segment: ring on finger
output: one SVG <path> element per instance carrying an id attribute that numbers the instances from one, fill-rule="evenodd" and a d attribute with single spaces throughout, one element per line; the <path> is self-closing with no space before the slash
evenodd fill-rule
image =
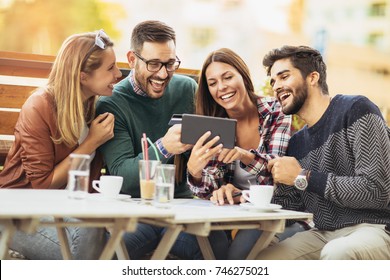
<path id="1" fill-rule="evenodd" d="M 206 149 L 204 153 L 205 154 L 207 154 L 209 151 L 209 149 Z"/>

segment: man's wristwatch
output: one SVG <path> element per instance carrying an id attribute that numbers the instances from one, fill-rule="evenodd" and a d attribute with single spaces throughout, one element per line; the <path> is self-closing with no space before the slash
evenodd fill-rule
<path id="1" fill-rule="evenodd" d="M 294 181 L 294 186 L 298 189 L 303 191 L 307 188 L 308 184 L 308 180 L 309 172 L 308 170 L 302 169 L 300 173 L 296 178 Z"/>

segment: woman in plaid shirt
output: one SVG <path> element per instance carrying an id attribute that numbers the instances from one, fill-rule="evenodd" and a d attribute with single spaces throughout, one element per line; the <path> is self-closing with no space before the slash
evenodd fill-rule
<path id="1" fill-rule="evenodd" d="M 263 185 L 273 185 L 271 174 L 267 170 L 267 161 L 278 156 L 282 156 L 286 153 L 291 130 L 291 117 L 283 114 L 279 103 L 274 97 L 260 97 L 255 94 L 248 67 L 242 59 L 230 49 L 223 48 L 211 53 L 207 58 L 203 65 L 196 97 L 196 113 L 202 115 L 237 119 L 236 138 L 236 147 L 232 149 L 223 149 L 222 145 L 211 148 L 218 139 L 214 139 L 204 144 L 209 134 L 202 136 L 193 148 L 188 164 L 188 180 L 190 188 L 195 195 L 202 198 L 207 198 L 221 205 L 225 204 L 225 199 L 231 204 L 240 202 L 240 197 L 232 198 L 232 194 L 240 192 L 249 187 L 248 179 L 252 184 Z"/>
<path id="2" fill-rule="evenodd" d="M 208 199 L 219 205 L 244 202 L 243 198 L 233 196 L 250 187 L 249 183 L 257 185 L 273 185 L 271 174 L 267 170 L 267 162 L 277 156 L 283 156 L 287 149 L 291 131 L 291 117 L 283 114 L 279 103 L 274 97 L 260 97 L 255 94 L 248 67 L 242 59 L 230 49 L 223 48 L 210 53 L 203 65 L 196 97 L 196 112 L 201 115 L 232 118 L 237 120 L 236 137 L 236 147 L 232 149 L 223 149 L 222 144 L 212 147 L 218 140 L 218 136 L 205 143 L 210 134 L 204 134 L 193 147 L 188 164 L 188 181 L 190 188 L 195 195 L 201 198 Z M 237 235 L 229 250 L 228 259 L 241 259 L 246 257 L 249 251 L 261 233 L 259 230 L 240 230 Z"/>

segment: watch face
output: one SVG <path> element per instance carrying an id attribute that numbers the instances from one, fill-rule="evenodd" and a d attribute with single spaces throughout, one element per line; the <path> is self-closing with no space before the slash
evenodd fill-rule
<path id="1" fill-rule="evenodd" d="M 295 187 L 300 190 L 305 190 L 307 186 L 307 181 L 305 176 L 303 176 L 299 175 L 296 179 L 294 183 Z"/>

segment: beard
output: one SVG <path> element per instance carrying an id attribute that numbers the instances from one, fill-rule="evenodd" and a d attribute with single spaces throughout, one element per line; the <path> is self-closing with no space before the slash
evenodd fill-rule
<path id="1" fill-rule="evenodd" d="M 308 89 L 306 84 L 304 82 L 303 85 L 297 88 L 291 104 L 282 108 L 283 113 L 287 115 L 296 114 L 299 112 L 306 100 L 308 95 Z"/>
<path id="2" fill-rule="evenodd" d="M 147 75 L 148 73 L 143 70 L 139 69 L 136 64 L 136 66 L 134 70 L 134 78 L 137 85 L 147 96 L 153 99 L 156 99 L 161 98 L 172 76 L 172 74 L 167 77 L 164 79 L 161 78 L 156 74 L 155 73 L 149 76 Z M 153 89 L 153 87 L 150 83 L 150 80 L 164 81 L 165 82 L 165 86 L 161 88 L 161 92 L 160 93 L 157 89 L 156 93 Z"/>

